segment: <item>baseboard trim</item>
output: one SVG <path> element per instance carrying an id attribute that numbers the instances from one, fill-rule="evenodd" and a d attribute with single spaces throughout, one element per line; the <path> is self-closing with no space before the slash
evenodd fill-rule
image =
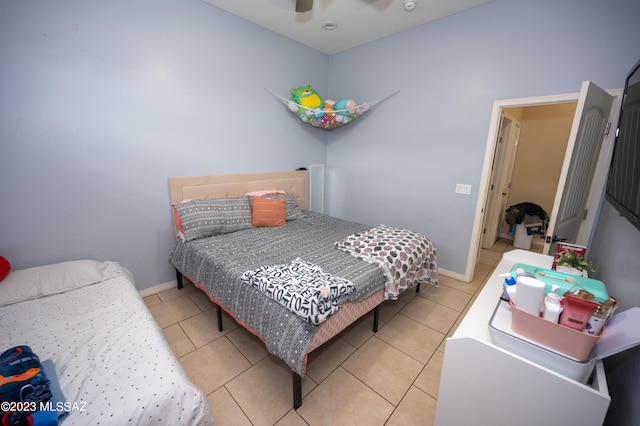
<path id="1" fill-rule="evenodd" d="M 450 278 L 464 282 L 467 282 L 464 275 L 462 274 L 447 270 L 442 268 L 438 268 L 438 274 L 441 275 L 446 276 Z"/>
<path id="2" fill-rule="evenodd" d="M 164 283 L 151 287 L 140 290 L 139 291 L 140 296 L 144 298 L 145 297 L 155 294 L 162 291 L 177 287 L 177 280 L 173 280 L 168 282 Z"/>

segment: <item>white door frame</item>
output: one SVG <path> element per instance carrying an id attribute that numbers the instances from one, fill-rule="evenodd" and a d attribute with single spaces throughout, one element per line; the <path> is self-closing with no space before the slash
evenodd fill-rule
<path id="1" fill-rule="evenodd" d="M 472 281 L 480 246 L 484 216 L 484 210 L 486 205 L 491 174 L 491 166 L 495 150 L 501 115 L 505 108 L 536 106 L 575 102 L 579 100 L 580 92 L 576 93 L 526 98 L 520 98 L 495 101 L 493 105 L 481 178 L 479 186 L 476 210 L 464 280 L 468 282 Z M 594 178 L 591 194 L 587 202 L 589 210 L 596 213 L 587 220 L 592 230 L 598 215 L 605 186 L 615 138 L 615 131 L 611 131 L 602 148 Z M 615 89 L 606 91 L 615 97 L 612 116 L 613 116 L 612 129 L 617 125 L 617 114 L 619 114 L 623 89 Z"/>
<path id="2" fill-rule="evenodd" d="M 490 122 L 481 177 L 478 192 L 478 196 L 469 252 L 464 280 L 468 282 L 472 281 L 476 263 L 480 247 L 485 208 L 489 191 L 488 190 L 491 174 L 491 167 L 496 147 L 497 138 L 499 130 L 500 119 L 504 109 L 511 108 L 546 105 L 577 102 L 579 97 L 579 93 L 526 98 L 520 98 L 494 101 Z"/>

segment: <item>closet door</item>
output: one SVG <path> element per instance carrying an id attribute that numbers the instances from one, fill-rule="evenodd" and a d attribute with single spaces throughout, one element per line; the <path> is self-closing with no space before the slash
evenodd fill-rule
<path id="1" fill-rule="evenodd" d="M 505 213 L 507 206 L 507 201 L 510 189 L 521 126 L 519 122 L 513 117 L 508 114 L 503 112 L 500 123 L 499 130 L 494 157 L 488 198 L 486 212 L 486 220 L 484 226 L 484 234 L 481 247 L 489 249 L 495 244 L 500 233 L 501 228 L 504 223 Z"/>
<path id="2" fill-rule="evenodd" d="M 610 118 L 614 97 L 591 82 L 586 80 L 582 85 L 578 102 L 562 168 L 560 178 L 545 242 L 544 253 L 554 253 L 556 242 L 560 240 L 586 245 L 588 241 L 577 241 L 581 226 L 586 214 L 585 210 L 602 145 Z"/>

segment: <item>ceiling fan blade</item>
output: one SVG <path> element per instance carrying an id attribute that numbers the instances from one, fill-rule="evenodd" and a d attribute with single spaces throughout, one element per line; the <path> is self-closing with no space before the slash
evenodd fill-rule
<path id="1" fill-rule="evenodd" d="M 295 11 L 299 13 L 302 13 L 307 12 L 311 10 L 313 5 L 313 0 L 296 0 L 296 4 Z"/>

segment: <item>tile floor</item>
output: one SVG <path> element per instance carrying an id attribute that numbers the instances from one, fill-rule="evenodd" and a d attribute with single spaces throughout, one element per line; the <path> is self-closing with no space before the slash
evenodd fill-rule
<path id="1" fill-rule="evenodd" d="M 163 328 L 167 341 L 192 380 L 207 395 L 217 426 L 234 425 L 432 425 L 434 417 L 446 337 L 451 334 L 504 252 L 514 248 L 509 240 L 499 240 L 492 249 L 482 251 L 472 283 L 466 283 L 440 275 L 440 287 L 423 286 L 420 292 L 406 291 L 398 301 L 384 302 L 380 310 L 380 327 L 377 333 L 372 332 L 372 314 L 366 315 L 335 338 L 309 355 L 307 373 L 303 380 L 303 403 L 297 411 L 292 409 L 292 378 L 290 369 L 280 360 L 268 353 L 261 341 L 224 315 L 224 332 L 217 332 L 215 305 L 200 291 L 190 284 L 181 290 L 171 289 L 146 297 L 145 301 L 156 321 Z M 533 245 L 532 250 L 539 252 L 541 247 Z"/>

